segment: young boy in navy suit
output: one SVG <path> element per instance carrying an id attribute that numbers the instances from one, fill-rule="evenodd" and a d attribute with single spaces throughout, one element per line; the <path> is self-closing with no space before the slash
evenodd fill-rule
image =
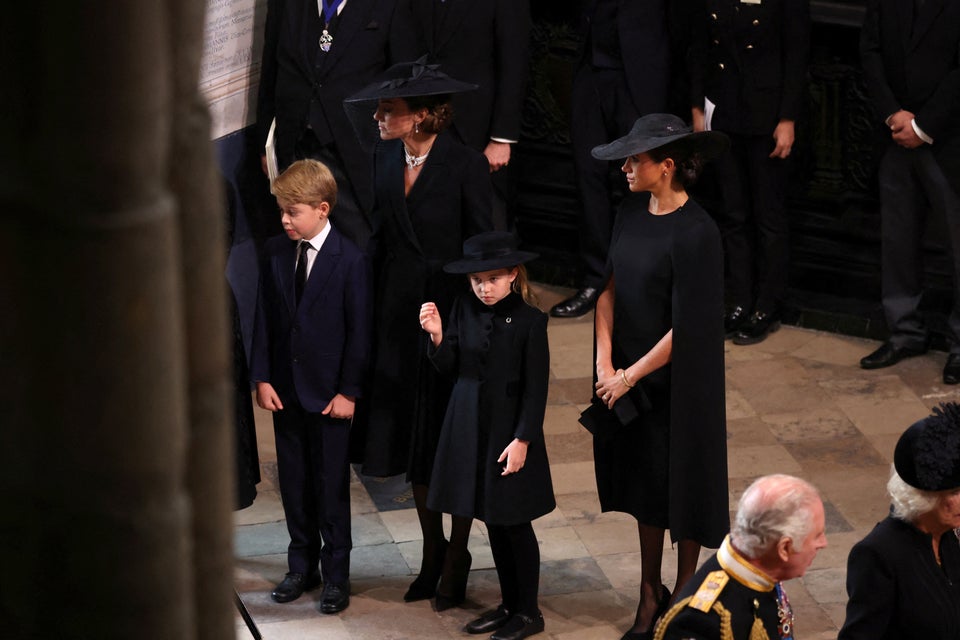
<path id="1" fill-rule="evenodd" d="M 273 413 L 281 497 L 291 540 L 288 550 L 288 573 L 271 594 L 276 602 L 288 602 L 324 583 L 319 610 L 327 614 L 341 611 L 349 605 L 349 555 L 352 547 L 349 492 L 348 433 L 369 358 L 371 318 L 370 268 L 364 254 L 329 223 L 328 217 L 336 202 L 337 184 L 326 166 L 314 160 L 300 160 L 277 177 L 273 186 L 286 236 L 272 237 L 265 245 L 251 367 L 258 406 Z"/>

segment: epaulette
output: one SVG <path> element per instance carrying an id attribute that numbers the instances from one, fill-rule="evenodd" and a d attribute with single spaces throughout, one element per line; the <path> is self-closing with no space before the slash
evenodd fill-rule
<path id="1" fill-rule="evenodd" d="M 711 609 L 730 579 L 729 575 L 723 570 L 718 570 L 709 573 L 689 602 L 688 606 L 706 613 Z"/>

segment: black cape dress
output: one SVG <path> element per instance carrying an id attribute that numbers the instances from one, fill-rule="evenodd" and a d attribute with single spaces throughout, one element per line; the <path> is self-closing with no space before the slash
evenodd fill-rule
<path id="1" fill-rule="evenodd" d="M 612 354 L 614 368 L 628 367 L 649 351 L 672 327 L 673 331 L 671 363 L 640 380 L 630 394 L 638 407 L 642 406 L 641 392 L 649 398 L 649 408 L 610 438 L 594 438 L 595 472 L 602 511 L 628 512 L 644 524 L 670 530 L 672 540 L 692 540 L 710 548 L 718 548 L 729 528 L 724 385 L 723 284 L 722 246 L 718 229 L 708 214 L 692 198 L 674 212 L 655 216 L 648 211 L 649 195 L 636 195 L 625 199 L 615 222 L 608 262 L 615 284 Z"/>
<path id="2" fill-rule="evenodd" d="M 549 350 L 547 338 L 547 315 L 524 302 L 521 296 L 512 293 L 491 307 L 469 293 L 457 299 L 444 328 L 443 340 L 430 356 L 439 371 L 456 379 L 442 428 L 428 496 L 428 505 L 431 509 L 460 516 L 477 518 L 489 524 L 511 525 L 529 522 L 554 510 L 555 502 L 543 431 L 549 374 Z M 496 461 L 513 438 L 529 441 L 525 466 L 518 472 L 502 477 L 503 464 Z"/>

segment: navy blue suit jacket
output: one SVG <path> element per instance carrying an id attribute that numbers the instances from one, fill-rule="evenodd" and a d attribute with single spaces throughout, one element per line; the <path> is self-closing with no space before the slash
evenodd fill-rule
<path id="1" fill-rule="evenodd" d="M 294 291 L 296 244 L 284 235 L 276 236 L 267 241 L 258 299 L 250 376 L 254 381 L 271 383 L 283 404 L 295 399 L 308 412 L 322 412 L 336 394 L 359 397 L 370 356 L 372 304 L 370 267 L 367 257 L 352 243 L 333 227 L 315 260 L 304 288 L 300 304 L 296 305 Z"/>

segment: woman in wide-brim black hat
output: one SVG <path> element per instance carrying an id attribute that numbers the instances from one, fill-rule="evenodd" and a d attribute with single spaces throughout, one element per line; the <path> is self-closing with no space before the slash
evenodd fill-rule
<path id="1" fill-rule="evenodd" d="M 450 95 L 476 87 L 451 78 L 423 60 L 392 66 L 376 81 L 345 102 L 353 122 L 375 123 L 378 140 L 374 147 L 374 200 L 372 249 L 376 283 L 374 355 L 370 387 L 355 420 L 357 440 L 364 440 L 362 473 L 382 477 L 406 472 L 412 488 L 423 537 L 423 559 L 419 574 L 403 597 L 407 602 L 436 597 L 439 610 L 462 603 L 471 562 L 467 544 L 472 519 L 454 517 L 449 543 L 445 537 L 440 513 L 427 509 L 426 498 L 441 426 L 453 382 L 440 376 L 428 360 L 426 340 L 416 319 L 421 303 L 434 300 L 445 317 L 462 288 L 463 278 L 444 272 L 442 266 L 460 257 L 463 240 L 492 228 L 492 191 L 487 160 L 482 154 L 459 143 L 446 130 L 453 118 Z"/>
<path id="2" fill-rule="evenodd" d="M 851 549 L 848 559 L 846 584 L 849 597 L 846 610 L 846 618 L 838 636 L 840 640 L 922 638 L 926 640 L 960 639 L 960 543 L 956 534 L 960 524 L 960 404 L 944 403 L 934 409 L 932 414 L 910 426 L 900 437 L 895 447 L 893 468 L 887 487 L 891 500 L 890 514 Z"/>
<path id="3" fill-rule="evenodd" d="M 728 146 L 725 135 L 711 132 L 695 133 L 676 116 L 653 113 L 639 119 L 627 135 L 592 150 L 597 159 L 621 161 L 629 191 L 616 218 L 609 254 L 609 279 L 596 304 L 596 397 L 611 409 L 618 403 L 634 404 L 639 417 L 612 434 L 595 435 L 595 471 L 602 510 L 627 512 L 637 518 L 641 553 L 640 599 L 634 624 L 623 638 L 637 640 L 651 637 L 655 620 L 667 607 L 672 596 L 661 581 L 663 541 L 667 529 L 678 548 L 677 590 L 694 574 L 701 546 L 718 547 L 729 527 L 726 464 L 723 344 L 723 265 L 720 235 L 713 220 L 686 192 L 706 162 Z M 632 414 L 620 406 L 617 415 Z"/>

